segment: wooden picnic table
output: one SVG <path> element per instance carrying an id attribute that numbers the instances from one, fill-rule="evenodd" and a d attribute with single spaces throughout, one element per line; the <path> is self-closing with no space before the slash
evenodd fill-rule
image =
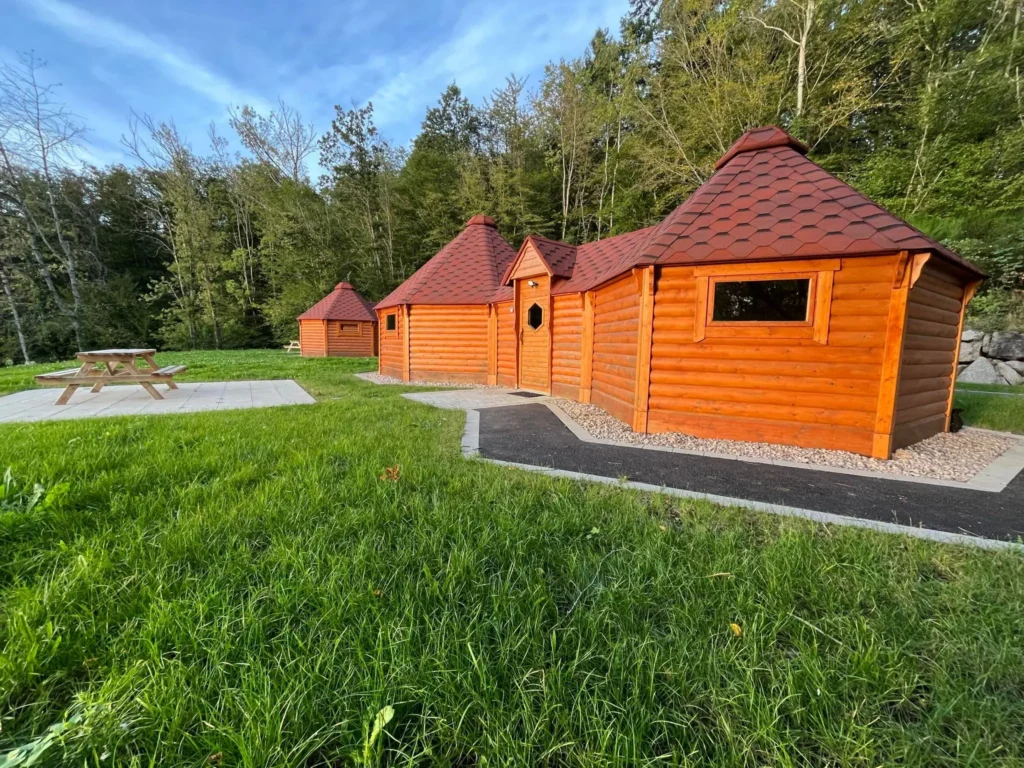
<path id="1" fill-rule="evenodd" d="M 172 377 L 188 368 L 184 366 L 168 366 L 161 369 L 155 361 L 156 349 L 108 349 L 80 352 L 76 356 L 82 364 L 79 368 L 38 375 L 34 380 L 45 386 L 66 386 L 55 405 L 65 405 L 77 389 L 83 386 L 90 386 L 93 393 L 99 393 L 107 384 L 138 383 L 154 398 L 158 400 L 163 398 L 153 385 L 157 383 L 164 383 L 171 389 L 178 389 Z"/>

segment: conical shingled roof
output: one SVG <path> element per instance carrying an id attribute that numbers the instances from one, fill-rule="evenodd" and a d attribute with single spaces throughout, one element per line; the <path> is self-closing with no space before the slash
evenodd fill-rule
<path id="1" fill-rule="evenodd" d="M 907 224 L 804 156 L 807 148 L 780 129 L 772 127 L 747 131 L 719 161 L 717 172 L 658 226 L 632 256 L 637 265 L 653 258 L 660 264 L 691 264 L 884 254 L 902 251 L 932 251 L 948 261 L 980 277 L 984 274 L 946 247 Z"/>
<path id="2" fill-rule="evenodd" d="M 364 299 L 349 282 L 342 282 L 337 284 L 331 293 L 304 313 L 298 316 L 298 320 L 335 320 L 357 322 L 377 322 L 372 304 Z"/>
<path id="3" fill-rule="evenodd" d="M 478 214 L 470 219 L 461 233 L 376 306 L 378 310 L 405 304 L 462 305 L 488 304 L 492 301 L 504 272 L 516 255 L 516 251 L 499 235 L 494 219 Z"/>

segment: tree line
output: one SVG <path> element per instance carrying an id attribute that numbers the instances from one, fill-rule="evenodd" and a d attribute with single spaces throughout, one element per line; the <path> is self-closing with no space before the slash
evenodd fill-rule
<path id="1" fill-rule="evenodd" d="M 389 140 L 375 125 L 373 106 L 339 108 L 323 134 L 284 102 L 265 115 L 244 104 L 227 111 L 226 125 L 245 151 L 236 153 L 213 126 L 202 148 L 194 146 L 170 122 L 133 114 L 121 140 L 132 162 L 98 169 L 78 159 L 86 126 L 65 108 L 39 60 L 30 55 L 2 64 L 0 83 L 0 356 L 10 361 L 61 359 L 82 348 L 143 345 L 169 349 L 264 347 L 296 337 L 296 316 L 345 279 L 373 301 L 384 296 L 456 235 L 470 215 L 487 212 L 514 246 L 532 232 L 579 244 L 654 224 L 712 175 L 714 162 L 746 127 L 775 123 L 807 142 L 817 163 L 986 269 L 992 277 L 972 305 L 972 324 L 987 328 L 1024 326 L 1024 33 L 1020 0 L 634 0 L 616 35 L 600 29 L 578 58 L 550 63 L 537 84 L 511 75 L 478 105 L 470 102 L 453 83 L 424 115 L 420 132 L 406 147 Z"/>

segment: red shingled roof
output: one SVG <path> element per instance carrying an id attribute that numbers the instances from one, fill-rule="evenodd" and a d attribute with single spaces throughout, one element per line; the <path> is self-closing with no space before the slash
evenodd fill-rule
<path id="1" fill-rule="evenodd" d="M 746 131 L 716 164 L 716 172 L 688 199 L 656 226 L 575 247 L 535 235 L 528 237 L 554 274 L 553 295 L 590 290 L 640 265 L 718 263 L 889 254 L 901 251 L 929 251 L 981 278 L 984 274 L 945 246 L 920 232 L 806 158 L 807 146 L 779 128 L 771 126 Z M 378 309 L 404 303 L 445 304 L 472 304 L 511 300 L 513 292 L 507 284 L 516 255 L 497 233 L 492 220 L 478 215 L 470 220 L 465 231 L 379 305 Z"/>
<path id="2" fill-rule="evenodd" d="M 894 253 L 902 250 L 934 252 L 946 260 L 980 276 L 981 272 L 949 249 L 907 224 L 805 157 L 806 147 L 778 128 L 756 129 L 743 135 L 719 162 L 719 170 L 659 225 L 635 255 L 637 262 L 654 257 L 659 264 L 685 264 L 789 259 Z"/>
<path id="3" fill-rule="evenodd" d="M 359 321 L 376 322 L 377 318 L 373 310 L 373 305 L 356 292 L 353 286 L 347 282 L 342 282 L 337 284 L 330 294 L 305 312 L 298 316 L 298 320 L 324 320 Z"/>
<path id="4" fill-rule="evenodd" d="M 375 306 L 379 309 L 406 304 L 465 305 L 486 304 L 492 301 L 503 274 L 517 253 L 499 234 L 494 219 L 478 214 L 470 219 L 461 233 L 443 248 L 394 291 Z"/>
<path id="5" fill-rule="evenodd" d="M 508 284 L 519 260 L 519 258 L 527 244 L 532 244 L 553 278 L 562 277 L 567 278 L 571 276 L 575 262 L 577 246 L 557 241 L 534 234 L 529 234 L 517 253 L 516 259 L 508 265 L 500 281 L 503 286 Z"/>
<path id="6" fill-rule="evenodd" d="M 551 293 L 558 294 L 578 292 L 589 290 L 610 280 L 629 270 L 638 263 L 635 255 L 639 246 L 643 244 L 655 227 L 650 227 L 578 246 L 576 250 L 576 262 L 572 277 L 554 287 Z"/>

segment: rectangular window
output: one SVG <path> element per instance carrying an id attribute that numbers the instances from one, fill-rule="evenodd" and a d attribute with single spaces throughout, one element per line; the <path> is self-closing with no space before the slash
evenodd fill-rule
<path id="1" fill-rule="evenodd" d="M 807 322 L 809 317 L 810 278 L 799 279 L 723 281 L 715 281 L 714 287 L 712 322 Z"/>
<path id="2" fill-rule="evenodd" d="M 359 328 L 358 324 L 341 324 L 341 333 L 345 335 L 359 335 Z"/>
<path id="3" fill-rule="evenodd" d="M 385 316 L 386 324 L 386 331 L 395 331 L 397 326 L 397 315 L 393 313 Z"/>

